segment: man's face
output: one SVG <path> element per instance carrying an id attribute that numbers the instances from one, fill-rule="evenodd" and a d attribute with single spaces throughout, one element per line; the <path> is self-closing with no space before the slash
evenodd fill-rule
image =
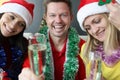
<path id="1" fill-rule="evenodd" d="M 67 33 L 71 23 L 72 17 L 71 13 L 70 12 L 69 8 L 66 3 L 60 2 L 52 2 L 47 5 L 47 10 L 45 18 L 46 20 L 47 25 L 50 31 L 50 34 L 53 36 L 59 37 L 66 36 Z"/>

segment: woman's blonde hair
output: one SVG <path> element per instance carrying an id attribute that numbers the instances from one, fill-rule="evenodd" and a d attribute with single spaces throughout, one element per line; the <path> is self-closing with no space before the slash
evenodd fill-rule
<path id="1" fill-rule="evenodd" d="M 104 50 L 107 55 L 113 54 L 108 52 L 110 52 L 118 49 L 119 47 L 120 49 L 120 32 L 115 26 L 114 24 L 113 26 L 113 24 L 109 22 L 108 26 L 106 30 L 105 38 L 104 45 Z"/>
<path id="2" fill-rule="evenodd" d="M 109 54 L 108 52 L 107 54 L 108 50 L 115 50 L 119 48 L 120 44 L 120 39 L 119 34 L 120 36 L 120 32 L 116 27 L 115 29 L 114 25 L 109 22 L 108 17 L 109 14 L 107 13 L 103 13 L 100 15 L 103 15 L 103 18 L 104 16 L 107 21 L 108 27 L 106 28 L 105 37 L 105 41 L 103 42 L 98 41 L 98 40 L 93 37 L 87 32 L 88 34 L 88 36 L 85 46 L 83 53 L 83 58 L 86 59 L 87 63 L 88 62 L 89 56 L 90 51 L 95 51 L 96 47 L 100 45 L 98 44 L 103 44 L 104 49 L 106 54 L 110 55 Z"/>

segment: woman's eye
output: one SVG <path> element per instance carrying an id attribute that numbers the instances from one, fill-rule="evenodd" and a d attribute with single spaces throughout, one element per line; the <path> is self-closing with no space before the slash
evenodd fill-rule
<path id="1" fill-rule="evenodd" d="M 88 25 L 87 25 L 84 27 L 86 30 L 90 30 L 92 28 Z"/>
<path id="2" fill-rule="evenodd" d="M 86 30 L 90 30 L 90 28 L 86 28 Z"/>
<path id="3" fill-rule="evenodd" d="M 92 28 L 88 27 L 84 29 L 89 30 Z"/>
<path id="4" fill-rule="evenodd" d="M 97 19 L 92 22 L 94 23 L 100 23 L 101 21 L 101 19 Z"/>
<path id="5" fill-rule="evenodd" d="M 10 19 L 13 20 L 16 18 L 14 16 L 10 16 Z"/>
<path id="6" fill-rule="evenodd" d="M 19 26 L 22 27 L 26 27 L 26 24 L 24 23 L 19 23 Z"/>

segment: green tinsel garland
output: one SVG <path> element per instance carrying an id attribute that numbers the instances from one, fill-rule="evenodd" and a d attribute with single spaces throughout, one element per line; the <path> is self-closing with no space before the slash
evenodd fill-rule
<path id="1" fill-rule="evenodd" d="M 64 80 L 75 80 L 76 73 L 78 72 L 78 69 L 80 65 L 78 65 L 78 60 L 77 55 L 79 54 L 79 50 L 78 46 L 79 40 L 80 40 L 79 35 L 75 29 L 71 27 L 69 30 L 67 45 L 66 48 L 67 46 L 66 51 L 66 59 L 64 64 L 63 79 Z M 54 80 L 54 72 L 53 61 L 51 49 L 49 41 L 48 29 L 47 26 L 45 26 L 41 28 L 39 32 L 46 35 L 47 40 L 47 44 L 46 57 L 46 65 L 44 73 L 45 75 L 45 80 Z"/>

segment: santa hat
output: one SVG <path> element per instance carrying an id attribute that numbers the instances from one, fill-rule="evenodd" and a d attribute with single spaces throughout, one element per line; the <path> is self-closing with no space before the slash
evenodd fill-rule
<path id="1" fill-rule="evenodd" d="M 26 2 L 26 0 L 10 0 L 8 1 L 3 3 L 0 8 L 0 13 L 8 12 L 12 12 L 17 14 L 21 16 L 25 21 L 26 23 L 26 27 L 28 27 L 32 22 L 33 18 L 33 14 L 34 4 Z"/>
<path id="2" fill-rule="evenodd" d="M 100 0 L 80 0 L 81 2 L 80 1 L 79 9 L 77 13 L 77 19 L 80 26 L 83 31 L 86 31 L 83 26 L 83 21 L 84 23 L 85 18 L 91 15 L 102 13 L 106 12 L 110 12 L 109 11 L 105 5 L 101 6 L 98 5 L 99 1 Z"/>

